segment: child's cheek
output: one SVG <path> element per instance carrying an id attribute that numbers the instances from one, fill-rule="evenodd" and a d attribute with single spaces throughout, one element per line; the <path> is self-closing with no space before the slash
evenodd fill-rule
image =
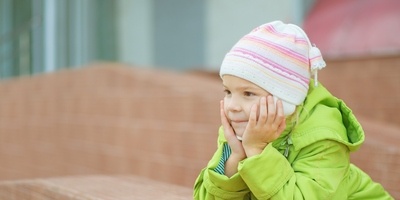
<path id="1" fill-rule="evenodd" d="M 226 97 L 224 97 L 224 108 L 223 108 L 225 112 L 226 113 L 227 113 L 228 107 L 228 106 L 230 103 L 229 99 Z"/>
<path id="2" fill-rule="evenodd" d="M 246 114 L 248 119 L 249 119 L 251 113 L 251 109 L 254 104 L 254 103 L 247 105 L 245 111 Z"/>

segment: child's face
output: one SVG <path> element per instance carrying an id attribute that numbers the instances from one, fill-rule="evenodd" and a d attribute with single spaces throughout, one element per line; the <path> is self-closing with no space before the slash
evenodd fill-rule
<path id="1" fill-rule="evenodd" d="M 224 100 L 224 110 L 229 122 L 234 130 L 237 136 L 242 137 L 247 125 L 249 119 L 251 107 L 255 104 L 259 105 L 260 98 L 270 95 L 267 91 L 252 83 L 248 81 L 238 77 L 230 75 L 225 75 L 222 77 L 225 95 Z M 258 118 L 259 113 L 257 113 Z"/>

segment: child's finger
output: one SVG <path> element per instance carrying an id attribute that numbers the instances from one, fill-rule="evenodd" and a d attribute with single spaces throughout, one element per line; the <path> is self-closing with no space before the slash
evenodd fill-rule
<path id="1" fill-rule="evenodd" d="M 278 99 L 277 102 L 277 109 L 276 122 L 279 123 L 279 127 L 277 128 L 281 129 L 283 127 L 284 130 L 286 126 L 286 120 L 283 108 L 283 105 L 282 100 Z M 282 129 L 281 131 L 283 131 Z"/>
<path id="2" fill-rule="evenodd" d="M 278 99 L 276 105 L 277 111 L 275 112 L 277 112 L 275 121 L 279 122 L 277 123 L 281 123 L 281 121 L 285 118 L 284 113 L 282 100 Z"/>
<path id="3" fill-rule="evenodd" d="M 276 113 L 276 108 L 273 97 L 272 96 L 268 96 L 267 99 L 267 105 L 268 103 L 267 108 L 268 109 L 267 122 L 265 123 L 271 124 L 275 121 Z"/>
<path id="4" fill-rule="evenodd" d="M 249 119 L 248 126 L 253 127 L 257 124 L 257 119 L 258 105 L 256 104 L 254 104 L 251 108 Z"/>
<path id="5" fill-rule="evenodd" d="M 259 102 L 260 108 L 258 120 L 258 122 L 256 123 L 263 125 L 266 123 L 267 119 L 267 98 L 265 97 L 261 97 L 260 100 L 260 104 Z"/>
<path id="6" fill-rule="evenodd" d="M 276 130 L 277 138 L 283 132 L 286 127 L 286 119 L 284 115 L 283 106 L 282 102 L 279 98 L 276 103 L 277 111 L 277 112 L 274 123 L 276 126 L 277 132 Z"/>
<path id="7" fill-rule="evenodd" d="M 224 102 L 222 99 L 220 102 L 220 112 L 221 122 L 224 127 L 227 127 L 225 126 L 229 125 L 228 119 L 226 117 L 224 109 Z"/>
<path id="8" fill-rule="evenodd" d="M 281 122 L 278 127 L 277 132 L 279 135 L 285 130 L 286 126 L 286 118 L 283 118 L 283 120 L 281 120 Z"/>
<path id="9" fill-rule="evenodd" d="M 220 102 L 220 111 L 221 123 L 224 129 L 225 136 L 227 139 L 232 137 L 236 138 L 235 134 L 226 116 L 224 109 L 224 102 L 222 99 Z"/>

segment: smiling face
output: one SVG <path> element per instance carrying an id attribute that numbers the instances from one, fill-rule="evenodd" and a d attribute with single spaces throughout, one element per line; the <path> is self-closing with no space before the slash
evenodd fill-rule
<path id="1" fill-rule="evenodd" d="M 237 136 L 242 137 L 247 125 L 249 119 L 251 107 L 255 104 L 259 104 L 260 98 L 270 95 L 267 91 L 252 83 L 248 81 L 238 77 L 230 75 L 225 75 L 222 77 L 225 95 L 224 100 L 224 110 L 229 122 L 234 130 Z"/>

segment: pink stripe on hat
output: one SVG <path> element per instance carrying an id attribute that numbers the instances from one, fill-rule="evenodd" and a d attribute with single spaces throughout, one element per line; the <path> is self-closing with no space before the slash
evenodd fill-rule
<path id="1" fill-rule="evenodd" d="M 295 82 L 296 82 L 305 86 L 308 86 L 309 81 L 309 77 L 305 77 L 300 74 L 281 65 L 280 64 L 268 59 L 268 57 L 264 57 L 261 55 L 246 49 L 238 48 L 236 48 L 230 51 L 233 52 L 231 53 L 236 52 L 246 55 L 250 55 L 252 58 L 247 57 L 247 59 L 251 59 L 255 62 L 259 62 L 257 60 L 261 61 L 260 65 L 264 68 L 269 70 L 277 75 L 281 76 L 285 76 L 286 78 L 290 79 Z M 271 69 L 273 68 L 277 69 L 275 70 Z M 240 56 L 239 54 L 236 56 Z"/>
<path id="2" fill-rule="evenodd" d="M 293 50 L 282 45 L 280 45 L 271 41 L 264 40 L 261 38 L 260 38 L 253 36 L 246 36 L 248 37 L 244 37 L 243 40 L 250 40 L 255 42 L 256 43 L 260 43 L 263 45 L 271 46 L 269 47 L 272 48 L 284 53 L 285 55 L 290 57 L 298 61 L 303 63 L 304 65 L 308 65 L 308 58 L 298 52 L 294 51 Z"/>
<path id="3" fill-rule="evenodd" d="M 297 43 L 302 43 L 307 46 L 309 45 L 308 38 L 302 37 L 303 38 L 296 37 L 296 35 L 289 32 L 281 32 L 276 30 L 275 26 L 262 26 L 266 29 L 270 31 L 269 32 L 278 36 L 278 37 L 282 37 L 286 38 L 295 39 L 293 40 Z"/>

